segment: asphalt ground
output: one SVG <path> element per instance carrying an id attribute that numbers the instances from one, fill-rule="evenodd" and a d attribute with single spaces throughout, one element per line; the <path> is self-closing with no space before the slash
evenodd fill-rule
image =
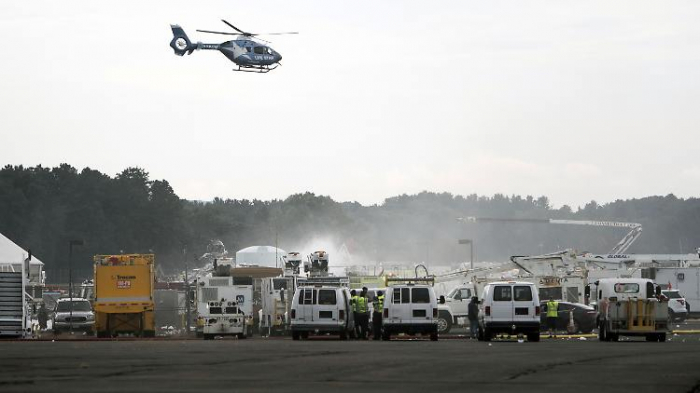
<path id="1" fill-rule="evenodd" d="M 700 392 L 700 335 L 670 336 L 667 343 L 648 343 L 644 341 L 600 342 L 592 339 L 568 338 L 531 343 L 512 340 L 488 343 L 462 339 L 442 340 L 434 343 L 426 340 L 368 341 L 339 341 L 324 338 L 296 341 L 286 338 L 221 339 L 212 341 L 167 339 L 137 340 L 48 340 L 0 341 L 0 392 L 226 392 L 278 390 L 288 392 L 346 392 L 400 391 L 411 392 L 472 391 L 491 392 L 502 391 L 597 392 Z"/>

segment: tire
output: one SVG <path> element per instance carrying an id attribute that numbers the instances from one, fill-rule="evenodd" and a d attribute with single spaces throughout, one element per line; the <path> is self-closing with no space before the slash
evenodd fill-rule
<path id="1" fill-rule="evenodd" d="M 344 341 L 348 339 L 348 337 L 347 332 L 344 331 L 339 334 L 339 339 L 342 341 Z"/>
<path id="2" fill-rule="evenodd" d="M 382 335 L 382 340 L 385 341 L 390 341 L 391 337 L 391 334 L 387 332 L 383 332 Z"/>
<path id="3" fill-rule="evenodd" d="M 203 334 L 203 339 L 206 340 L 212 340 L 214 339 L 214 335 L 208 334 Z"/>
<path id="4" fill-rule="evenodd" d="M 296 341 L 300 339 L 300 332 L 296 331 L 292 331 L 292 339 Z"/>
<path id="5" fill-rule="evenodd" d="M 666 335 L 665 333 L 661 333 L 659 334 L 658 335 L 658 342 L 665 342 L 666 340 Z"/>
<path id="6" fill-rule="evenodd" d="M 645 335 L 645 340 L 648 342 L 654 342 L 658 341 L 658 335 L 652 334 L 649 334 Z"/>
<path id="7" fill-rule="evenodd" d="M 438 341 L 438 333 L 436 332 L 430 334 L 430 341 Z"/>
<path id="8" fill-rule="evenodd" d="M 483 341 L 490 342 L 492 338 L 492 334 L 488 328 L 484 328 L 483 335 Z"/>
<path id="9" fill-rule="evenodd" d="M 237 334 L 237 338 L 240 339 L 246 339 L 247 337 L 248 336 L 244 333 L 239 333 L 241 334 Z"/>
<path id="10" fill-rule="evenodd" d="M 309 332 L 301 332 L 301 338 L 305 340 L 307 340 L 309 337 Z"/>
<path id="11" fill-rule="evenodd" d="M 538 333 L 531 333 L 527 335 L 527 338 L 528 342 L 539 342 L 540 340 L 540 334 Z"/>
<path id="12" fill-rule="evenodd" d="M 441 311 L 438 316 L 437 321 L 438 333 L 445 334 L 450 332 L 453 324 L 452 321 L 452 316 L 448 313 L 444 311 Z"/>
<path id="13" fill-rule="evenodd" d="M 609 333 L 608 336 L 608 341 L 618 342 L 619 340 L 619 334 L 613 333 Z"/>

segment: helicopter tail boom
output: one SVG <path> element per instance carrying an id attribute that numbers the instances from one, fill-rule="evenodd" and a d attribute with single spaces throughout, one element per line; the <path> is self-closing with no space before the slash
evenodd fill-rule
<path id="1" fill-rule="evenodd" d="M 170 45 L 173 49 L 175 54 L 182 57 L 185 53 L 190 54 L 197 48 L 189 39 L 183 29 L 178 25 L 170 25 L 173 33 L 173 38 L 170 43 Z"/>

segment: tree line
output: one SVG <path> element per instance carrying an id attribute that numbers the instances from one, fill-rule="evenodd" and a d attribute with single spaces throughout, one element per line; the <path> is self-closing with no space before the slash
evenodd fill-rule
<path id="1" fill-rule="evenodd" d="M 53 168 L 8 165 L 0 170 L 0 232 L 45 262 L 49 282 L 67 282 L 69 240 L 84 240 L 84 246 L 74 248 L 72 263 L 77 278 L 90 277 L 92 254 L 155 252 L 157 264 L 167 271 L 182 270 L 187 259 L 192 267 L 195 255 L 202 255 L 210 239 L 221 239 L 231 252 L 252 245 L 277 245 L 285 250 L 312 251 L 299 249 L 322 237 L 347 250 L 343 258 L 355 263 L 400 262 L 452 265 L 469 260 L 469 247 L 458 244 L 458 239 L 468 239 L 474 242 L 477 261 L 503 261 L 513 255 L 530 255 L 570 248 L 600 253 L 608 252 L 626 233 L 625 229 L 521 223 L 466 223 L 458 221 L 456 217 L 543 218 L 629 221 L 643 224 L 643 234 L 628 251 L 638 253 L 690 253 L 700 246 L 700 200 L 693 198 L 684 199 L 669 195 L 617 201 L 601 205 L 593 201 L 575 210 L 568 206 L 553 208 L 545 196 L 537 197 L 499 194 L 488 196 L 425 192 L 388 198 L 382 204 L 367 206 L 354 202 L 337 202 L 329 197 L 307 193 L 292 195 L 282 200 L 215 199 L 207 202 L 185 200 L 179 197 L 166 180 L 152 180 L 143 168 L 128 168 L 113 177 L 90 168 L 78 170 L 66 163 Z"/>

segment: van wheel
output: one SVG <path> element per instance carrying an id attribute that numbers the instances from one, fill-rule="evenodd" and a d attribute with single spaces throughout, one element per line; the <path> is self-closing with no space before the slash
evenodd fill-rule
<path id="1" fill-rule="evenodd" d="M 606 332 L 605 326 L 601 324 L 599 328 L 598 337 L 600 342 L 601 341 L 607 341 Z"/>
<path id="2" fill-rule="evenodd" d="M 436 332 L 430 334 L 430 340 L 433 341 L 438 341 L 438 333 Z"/>
<path id="3" fill-rule="evenodd" d="M 382 340 L 385 341 L 390 341 L 390 337 L 391 337 L 390 333 L 386 332 L 383 332 L 382 335 Z"/>
<path id="4" fill-rule="evenodd" d="M 649 334 L 645 336 L 645 340 L 648 342 L 653 342 L 658 341 L 658 336 L 654 334 Z"/>
<path id="5" fill-rule="evenodd" d="M 531 333 L 527 335 L 527 340 L 530 342 L 539 342 L 540 340 L 540 336 L 539 332 L 535 332 L 537 333 Z"/>
<path id="6" fill-rule="evenodd" d="M 437 329 L 440 334 L 445 334 L 450 332 L 452 325 L 452 317 L 448 312 L 444 311 L 440 311 L 439 315 L 437 319 Z"/>
<path id="7" fill-rule="evenodd" d="M 607 334 L 608 338 L 608 341 L 618 342 L 619 340 L 619 334 L 613 334 L 609 333 Z"/>
<path id="8" fill-rule="evenodd" d="M 341 340 L 346 340 L 348 339 L 347 332 L 344 331 L 340 333 L 339 338 Z"/>
<path id="9" fill-rule="evenodd" d="M 292 339 L 295 340 L 299 340 L 300 338 L 300 333 L 296 331 L 292 331 Z"/>
<path id="10" fill-rule="evenodd" d="M 305 340 L 309 338 L 309 332 L 302 332 L 301 335 L 302 339 L 304 339 Z"/>
<path id="11" fill-rule="evenodd" d="M 658 342 L 665 342 L 666 340 L 666 334 L 664 333 L 660 333 L 658 336 Z"/>
<path id="12" fill-rule="evenodd" d="M 210 340 L 214 339 L 214 335 L 208 334 L 204 334 L 203 337 L 204 340 Z"/>

